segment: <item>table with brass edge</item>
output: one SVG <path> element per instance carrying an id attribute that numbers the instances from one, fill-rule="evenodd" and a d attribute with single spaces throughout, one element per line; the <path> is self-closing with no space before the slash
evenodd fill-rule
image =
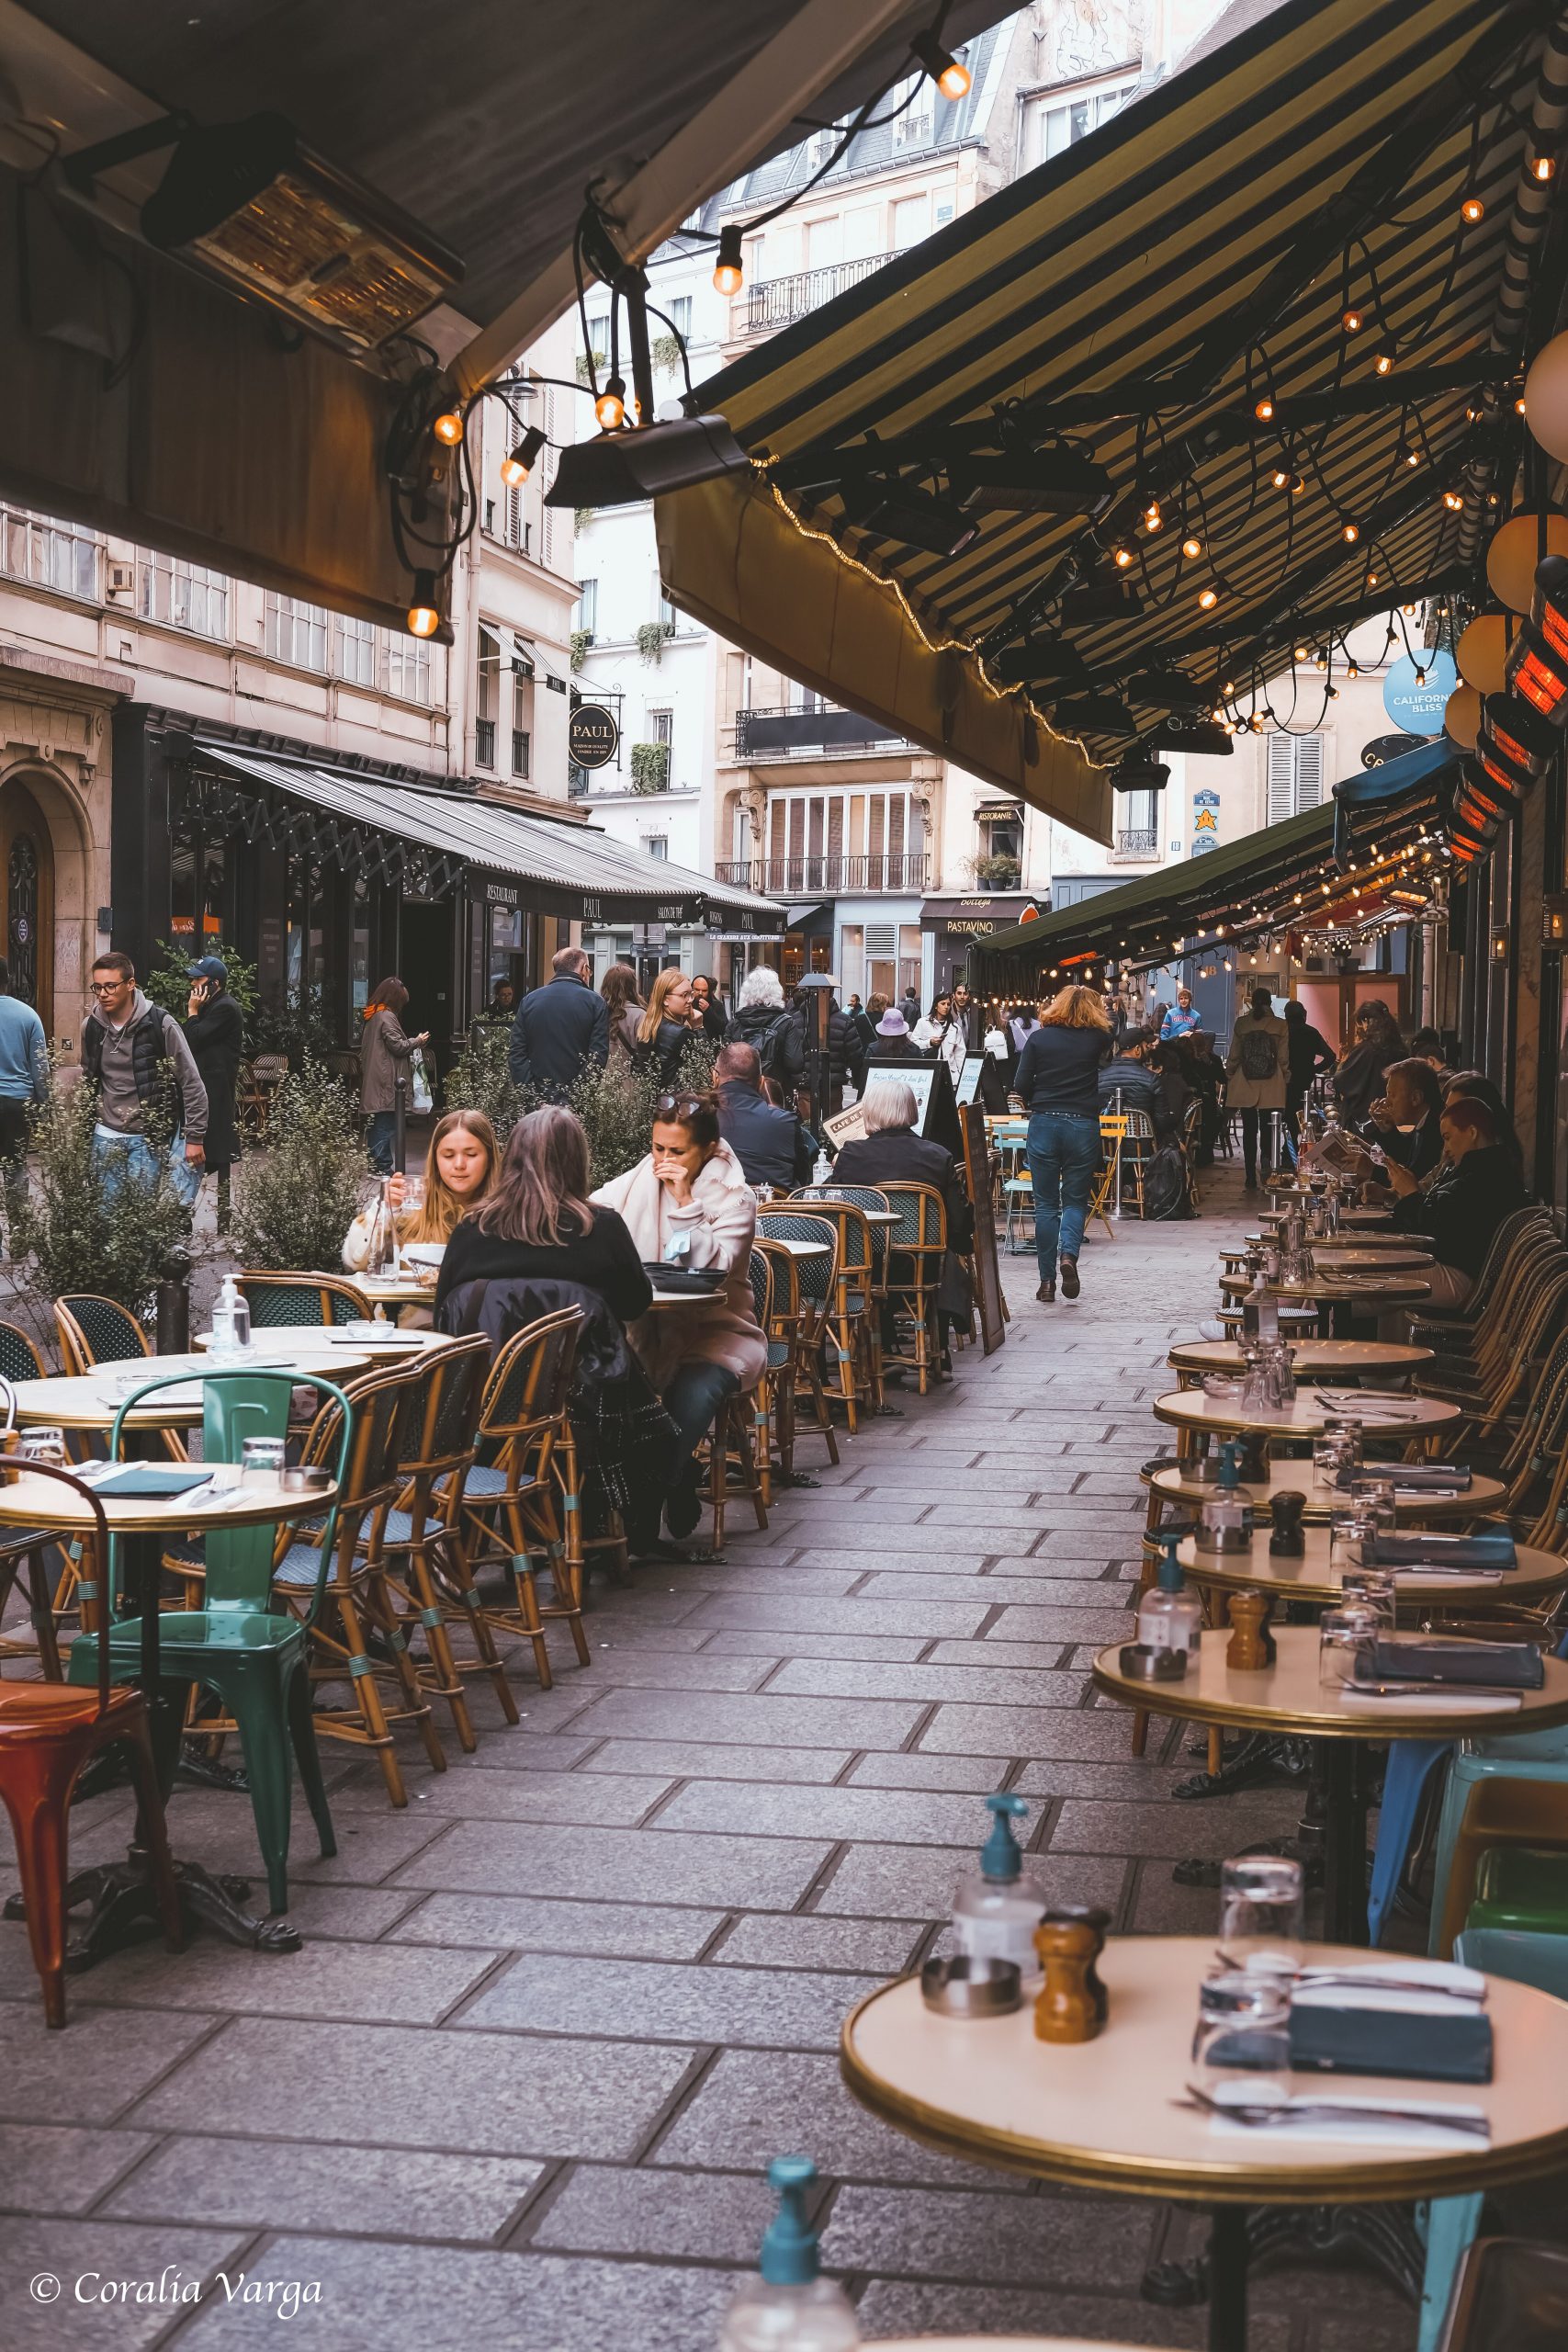
<path id="1" fill-rule="evenodd" d="M 1249 1589 L 1265 1590 L 1273 1600 L 1318 1606 L 1337 1605 L 1341 1596 L 1342 1571 L 1330 1566 L 1331 1532 L 1325 1522 L 1303 1527 L 1303 1554 L 1293 1557 L 1271 1555 L 1269 1530 L 1259 1530 L 1246 1551 L 1211 1552 L 1199 1550 L 1192 1537 L 1184 1538 L 1178 1550 L 1179 1562 L 1190 1581 L 1221 1593 Z M 1394 1570 L 1399 1605 L 1419 1606 L 1434 1613 L 1459 1608 L 1468 1615 L 1489 1605 L 1538 1600 L 1568 1582 L 1568 1560 L 1542 1550 L 1517 1545 L 1515 1566 L 1490 1579 L 1457 1568 L 1438 1580 Z"/>
<path id="2" fill-rule="evenodd" d="M 134 1367 L 117 1363 L 85 1374 L 50 1376 L 14 1384 L 18 1425 L 108 1431 L 123 1397 L 112 1389 L 115 1379 L 135 1368 L 138 1379 L 154 1381 L 166 1373 L 176 1374 L 186 1367 L 187 1358 L 140 1359 Z M 308 1373 L 355 1374 L 367 1369 L 374 1359 L 368 1346 L 333 1350 L 331 1354 L 258 1346 L 248 1362 L 231 1358 L 212 1363 L 211 1373 L 301 1369 Z M 203 1370 L 193 1368 L 189 1382 L 148 1400 L 127 1416 L 126 1428 L 139 1432 L 201 1424 Z"/>
<path id="3" fill-rule="evenodd" d="M 1405 1378 L 1434 1360 L 1435 1351 L 1428 1347 L 1379 1340 L 1286 1339 L 1292 1368 L 1299 1379 Z M 1167 1356 L 1169 1367 L 1184 1376 L 1214 1373 L 1240 1377 L 1247 1367 L 1237 1340 L 1198 1340 L 1175 1345 Z"/>
<path id="4" fill-rule="evenodd" d="M 1340 1216 L 1341 1225 L 1371 1229 L 1392 1225 L 1392 1208 L 1379 1206 L 1341 1207 Z M 1259 1223 L 1280 1224 L 1290 1212 L 1289 1207 L 1261 1208 L 1256 1212 Z M 1318 1196 L 1294 1191 L 1288 1196 L 1292 1205 L 1300 1205 Z M 1274 1195 L 1277 1200 L 1287 1196 L 1278 1191 Z"/>
<path id="5" fill-rule="evenodd" d="M 1411 1490 L 1395 1493 L 1395 1514 L 1401 1523 L 1483 1516 L 1495 1511 L 1504 1503 L 1508 1490 L 1504 1482 L 1487 1475 L 1472 1474 L 1469 1487 L 1452 1496 Z M 1290 1489 L 1305 1496 L 1303 1517 L 1307 1522 L 1326 1521 L 1334 1510 L 1345 1507 L 1346 1495 L 1314 1484 L 1312 1461 L 1270 1457 L 1266 1480 L 1246 1476 L 1242 1482 L 1260 1516 L 1269 1516 L 1275 1493 Z M 1139 1475 L 1151 1492 L 1151 1510 L 1156 1501 L 1191 1507 L 1215 1493 L 1215 1481 L 1196 1479 L 1191 1463 L 1174 1462 L 1145 1469 Z M 1371 1465 L 1386 1469 L 1397 1488 L 1399 1463 Z"/>
<path id="6" fill-rule="evenodd" d="M 163 1544 L 145 1539 L 224 1528 L 240 1529 L 326 1514 L 338 1499 L 336 1484 L 288 1491 L 270 1482 L 224 1490 L 244 1498 L 203 1505 L 185 1494 L 145 1498 L 98 1496 L 111 1534 L 127 1543 L 129 1597 L 140 1619 L 141 1646 L 136 1679 L 145 1696 L 155 1755 L 166 1798 L 172 1780 L 180 1716 L 162 1691 L 159 1577 Z M 92 1903 L 86 1923 L 67 1949 L 66 1966 L 74 1973 L 139 1937 L 142 1919 L 156 1921 L 156 1907 L 137 1829 L 126 1863 L 96 1866 L 74 1876 L 66 1886 L 67 1909 Z M 175 1860 L 175 1872 L 182 1905 L 192 1917 L 246 1948 L 275 1953 L 299 1950 L 302 1937 L 288 1920 L 254 1917 L 241 1909 L 250 1890 L 244 1878 L 214 1877 L 198 1864 Z M 0 1526 L 42 1527 L 78 1538 L 92 1532 L 96 1523 L 85 1500 L 56 1483 L 23 1474 L 0 1483 Z M 24 1916 L 20 1898 L 13 1895 L 4 1906 L 7 1920 Z M 96 1574 L 107 1597 L 110 1564 L 95 1561 Z"/>
<path id="7" fill-rule="evenodd" d="M 865 1997 L 847 2018 L 840 2038 L 840 2070 L 856 2100 L 910 2138 L 958 2158 L 1068 2186 L 1205 2205 L 1214 2211 L 1210 2260 L 1209 2352 L 1246 2352 L 1248 2252 L 1300 2227 L 1286 2209 L 1329 2208 L 1309 2224 L 1314 2242 L 1332 2244 L 1347 2201 L 1382 2203 L 1468 2193 L 1552 2173 L 1568 2161 L 1568 2116 L 1560 2089 L 1568 2063 L 1568 2004 L 1514 1981 L 1488 1977 L 1486 1991 L 1497 2056 L 1491 2084 L 1450 2086 L 1358 2075 L 1348 2092 L 1368 2099 L 1447 2098 L 1483 2109 L 1491 2123 L 1490 2142 L 1433 2151 L 1256 2132 L 1232 2139 L 1213 2132 L 1205 2117 L 1184 2107 L 1200 1984 L 1213 1963 L 1214 1938 L 1113 1937 L 1098 1964 L 1109 1996 L 1108 2024 L 1092 2042 L 1050 2045 L 1034 2037 L 1032 2002 L 1002 2018 L 973 2022 L 946 2018 L 925 2007 L 918 1978 L 905 1978 Z M 1308 1961 L 1353 1963 L 1364 1954 L 1314 1944 Z M 1324 2077 L 1313 2075 L 1301 2086 L 1321 2092 Z M 1247 2209 L 1262 2209 L 1250 2233 Z"/>
<path id="8" fill-rule="evenodd" d="M 1430 1283 L 1416 1274 L 1350 1275 L 1315 1274 L 1297 1283 L 1271 1282 L 1266 1287 L 1280 1305 L 1316 1304 L 1348 1308 L 1359 1306 L 1377 1313 L 1420 1302 L 1429 1296 Z M 1244 1272 L 1222 1274 L 1219 1287 L 1227 1296 L 1240 1300 L 1253 1288 L 1251 1278 Z"/>
<path id="9" fill-rule="evenodd" d="M 358 1293 L 372 1303 L 387 1306 L 432 1305 L 435 1295 L 436 1277 L 433 1272 L 428 1278 L 398 1277 L 387 1278 L 358 1273 L 345 1277 Z"/>
<path id="10" fill-rule="evenodd" d="M 1247 1408 L 1239 1397 L 1214 1396 L 1201 1387 L 1179 1388 L 1154 1400 L 1151 1408 L 1156 1419 L 1190 1436 L 1204 1438 L 1245 1431 L 1280 1440 L 1306 1440 L 1321 1435 L 1330 1420 L 1352 1413 L 1362 1416 L 1363 1436 L 1379 1440 L 1431 1439 L 1461 1418 L 1461 1408 L 1447 1399 L 1365 1389 L 1328 1392 L 1335 1401 L 1326 1404 L 1308 1385 L 1287 1405 L 1271 1408 Z"/>
<path id="11" fill-rule="evenodd" d="M 1312 1255 L 1315 1272 L 1331 1277 L 1349 1273 L 1416 1272 L 1429 1268 L 1436 1262 L 1429 1249 L 1413 1245 L 1404 1237 L 1391 1244 L 1313 1243 Z M 1218 1254 L 1233 1266 L 1247 1254 L 1244 1248 L 1224 1248 Z"/>
<path id="12" fill-rule="evenodd" d="M 1313 1624 L 1277 1628 L 1275 1663 L 1267 1668 L 1243 1671 L 1226 1664 L 1229 1627 L 1203 1633 L 1196 1668 L 1178 1682 L 1134 1681 L 1120 1669 L 1120 1643 L 1100 1650 L 1092 1666 L 1095 1686 L 1130 1707 L 1226 1728 L 1303 1736 L 1319 1744 L 1324 1817 L 1325 1931 L 1333 1940 L 1366 1944 L 1366 1820 L 1368 1802 L 1361 1746 L 1406 1738 L 1453 1740 L 1472 1732 L 1510 1735 L 1568 1723 L 1568 1662 L 1545 1657 L 1542 1687 L 1518 1693 L 1519 1705 L 1503 1710 L 1478 1702 L 1474 1708 L 1429 1705 L 1418 1691 L 1406 1700 L 1356 1706 L 1347 1702 L 1341 1686 L 1324 1686 L 1319 1680 L 1319 1630 Z"/>

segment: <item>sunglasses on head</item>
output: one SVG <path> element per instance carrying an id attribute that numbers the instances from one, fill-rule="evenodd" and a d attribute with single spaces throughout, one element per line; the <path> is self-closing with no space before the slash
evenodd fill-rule
<path id="1" fill-rule="evenodd" d="M 656 1114 L 661 1116 L 673 1114 L 682 1119 L 691 1119 L 704 1107 L 699 1099 L 691 1095 L 679 1096 L 670 1093 L 660 1097 L 654 1105 Z"/>

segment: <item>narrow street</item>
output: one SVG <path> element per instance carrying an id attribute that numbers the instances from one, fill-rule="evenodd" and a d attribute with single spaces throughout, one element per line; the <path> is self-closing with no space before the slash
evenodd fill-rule
<path id="1" fill-rule="evenodd" d="M 933 2155 L 856 2108 L 838 2080 L 837 2031 L 859 1996 L 941 1945 L 955 1879 L 984 1835 L 983 1792 L 1006 1785 L 1032 1801 L 1027 1833 L 1053 1894 L 1111 1907 L 1117 1930 L 1204 1931 L 1217 1898 L 1172 1886 L 1169 1862 L 1291 1824 L 1298 1802 L 1282 1789 L 1192 1807 L 1169 1796 L 1191 1764 L 1177 1727 L 1156 1725 L 1146 1760 L 1132 1760 L 1125 1713 L 1092 1699 L 1083 1669 L 1093 1649 L 1122 1633 L 1145 1505 L 1136 1470 L 1162 1439 L 1147 1414 L 1169 1343 L 1213 1308 L 1214 1247 L 1241 1214 L 1237 1174 L 1224 1170 L 1196 1224 L 1122 1227 L 1086 1250 L 1082 1303 L 1038 1307 L 1032 1259 L 1003 1261 L 1015 1318 L 999 1354 L 962 1353 L 953 1385 L 841 1443 L 836 1472 L 808 1438 L 798 1459 L 821 1484 L 779 1497 L 766 1534 L 735 1531 L 724 1563 L 641 1573 L 636 1590 L 600 1590 L 587 1671 L 561 1646 L 556 1689 L 541 1695 L 518 1658 L 521 1729 L 486 1719 L 478 1753 L 435 1776 L 405 1747 L 409 1811 L 389 1810 L 378 1771 L 327 1750 L 340 1856 L 324 1864 L 298 1824 L 293 1912 L 310 1940 L 294 1958 L 249 1958 L 207 1941 L 173 1959 L 152 1944 L 74 1982 L 70 2031 L 46 2034 L 16 1927 L 5 2002 L 6 2108 L 0 2166 L 35 2218 L 6 2224 L 8 2352 L 58 2344 L 59 2316 L 25 2300 L 30 2275 L 246 2272 L 249 2281 L 321 2280 L 291 2335 L 345 2352 L 485 2338 L 534 2352 L 703 2352 L 769 2211 L 761 2172 L 774 2153 L 813 2154 L 827 2181 L 826 2260 L 848 2277 L 868 2337 L 951 2326 L 1195 2346 L 1204 2317 L 1137 2301 L 1144 2266 L 1201 2243 L 1201 2222 L 1151 2204 L 1045 2189 Z M 1405 2352 L 1415 2324 L 1378 2282 L 1357 2273 L 1258 2279 L 1253 2344 L 1264 2352 Z M 83 2312 L 83 2341 L 96 2347 L 249 2346 L 262 2314 L 217 2288 L 199 2305 Z M 254 1870 L 247 1801 L 181 1789 L 173 1802 L 175 1847 L 217 1867 Z M 106 1800 L 83 1809 L 74 1860 L 99 1859 L 122 1840 L 127 1810 Z"/>

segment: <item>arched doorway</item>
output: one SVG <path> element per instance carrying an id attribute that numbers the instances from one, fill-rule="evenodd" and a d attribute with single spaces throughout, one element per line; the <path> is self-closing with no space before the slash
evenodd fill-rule
<path id="1" fill-rule="evenodd" d="M 0 886 L 5 889 L 5 913 L 0 933 L 9 968 L 11 991 L 38 1010 L 47 1035 L 52 1035 L 54 964 L 54 862 L 51 831 L 41 809 L 27 787 L 13 780 L 0 789 Z"/>

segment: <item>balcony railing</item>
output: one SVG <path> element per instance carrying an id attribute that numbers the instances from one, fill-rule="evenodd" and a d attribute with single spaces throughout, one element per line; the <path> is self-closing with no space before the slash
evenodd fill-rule
<path id="1" fill-rule="evenodd" d="M 890 254 L 875 254 L 764 280 L 748 288 L 739 324 L 742 334 L 769 334 L 812 311 L 874 274 L 894 257 Z"/>
<path id="2" fill-rule="evenodd" d="M 722 862 L 716 865 L 716 877 L 719 882 L 787 899 L 855 893 L 923 893 L 928 886 L 930 860 L 924 852 L 848 855 L 809 855 Z"/>
<path id="3" fill-rule="evenodd" d="M 1109 854 L 1112 862 L 1153 859 L 1158 854 L 1158 829 L 1119 830 Z"/>
<path id="4" fill-rule="evenodd" d="M 743 761 L 832 757 L 840 753 L 908 748 L 907 740 L 886 723 L 840 708 L 808 709 L 793 706 L 739 709 L 735 716 L 736 759 Z"/>

